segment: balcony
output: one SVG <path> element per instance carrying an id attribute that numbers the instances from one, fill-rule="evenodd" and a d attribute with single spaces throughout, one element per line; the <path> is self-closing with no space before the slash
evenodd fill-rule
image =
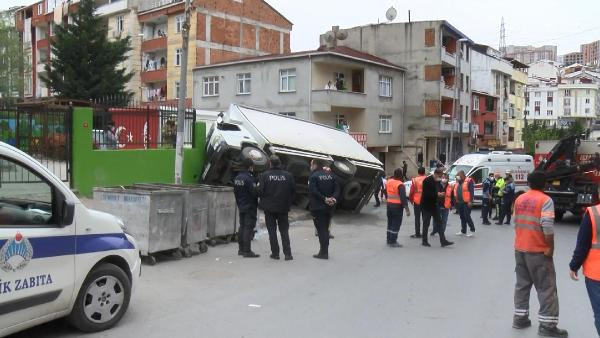
<path id="1" fill-rule="evenodd" d="M 452 121 L 450 118 L 446 118 L 442 117 L 440 121 L 440 131 L 450 132 L 453 131 L 456 133 L 467 134 L 471 133 L 470 132 L 470 126 L 472 126 L 468 123 L 462 123 L 462 128 L 459 127 L 461 127 L 461 123 L 460 122 L 456 120 Z"/>
<path id="2" fill-rule="evenodd" d="M 127 10 L 128 1 L 126 0 L 109 0 L 106 4 L 102 5 L 98 5 L 98 7 L 96 10 L 96 15 L 103 16 L 110 15 Z"/>
<path id="3" fill-rule="evenodd" d="M 440 89 L 441 95 L 441 96 L 446 98 L 453 99 L 455 96 L 455 89 L 453 85 L 451 84 L 446 83 L 445 81 L 441 81 Z"/>
<path id="4" fill-rule="evenodd" d="M 155 9 L 169 5 L 176 3 L 182 2 L 184 0 L 154 0 L 156 1 L 151 1 L 143 2 L 139 5 L 138 12 L 143 12 Z"/>
<path id="5" fill-rule="evenodd" d="M 441 50 L 441 58 L 442 62 L 448 65 L 455 67 L 457 63 L 456 60 L 456 54 L 451 52 L 447 51 L 447 49 L 442 47 Z"/>
<path id="6" fill-rule="evenodd" d="M 155 70 L 149 71 L 145 71 L 141 73 L 141 82 L 146 83 L 163 82 L 167 80 L 167 74 L 166 67 L 162 69 Z"/>
<path id="7" fill-rule="evenodd" d="M 312 90 L 312 105 L 314 111 L 331 111 L 332 107 L 340 107 L 364 109 L 367 107 L 367 97 L 365 93 L 352 92 L 348 91 L 330 90 Z"/>
<path id="8" fill-rule="evenodd" d="M 49 40 L 45 38 L 43 39 L 41 39 L 36 42 L 36 46 L 38 50 L 43 49 L 48 49 L 49 47 Z"/>
<path id="9" fill-rule="evenodd" d="M 349 135 L 353 137 L 356 141 L 364 147 L 367 148 L 367 133 L 365 132 L 350 132 Z"/>
<path id="10" fill-rule="evenodd" d="M 167 49 L 167 38 L 165 35 L 164 37 L 160 37 L 148 40 L 144 40 L 142 43 L 142 52 L 150 52 L 154 51 Z"/>

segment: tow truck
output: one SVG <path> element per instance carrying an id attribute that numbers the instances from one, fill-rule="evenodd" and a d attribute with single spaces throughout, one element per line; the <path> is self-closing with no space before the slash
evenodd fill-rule
<path id="1" fill-rule="evenodd" d="M 534 161 L 536 165 L 536 169 L 545 172 L 547 179 L 545 193 L 553 199 L 555 210 L 555 219 L 560 221 L 568 210 L 576 216 L 582 215 L 586 207 L 599 203 L 599 199 L 597 186 L 600 182 L 600 141 L 586 140 L 579 136 L 571 136 L 557 141 L 536 141 Z"/>

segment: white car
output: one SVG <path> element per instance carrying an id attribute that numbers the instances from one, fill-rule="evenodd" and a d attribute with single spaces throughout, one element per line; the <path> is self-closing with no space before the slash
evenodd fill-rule
<path id="1" fill-rule="evenodd" d="M 66 317 L 73 326 L 85 332 L 92 332 L 108 329 L 120 320 L 128 308 L 133 286 L 137 284 L 141 271 L 139 249 L 134 239 L 125 233 L 123 223 L 114 216 L 86 208 L 63 182 L 37 161 L 23 152 L 0 141 L 0 337 L 61 317 Z"/>

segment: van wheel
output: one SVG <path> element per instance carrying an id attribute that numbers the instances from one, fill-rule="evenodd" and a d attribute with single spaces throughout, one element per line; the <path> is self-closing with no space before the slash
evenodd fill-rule
<path id="1" fill-rule="evenodd" d="M 94 269 L 86 278 L 79 292 L 71 313 L 67 318 L 71 325 L 84 332 L 96 332 L 108 329 L 115 325 L 122 317 L 126 311 L 130 302 L 131 292 L 131 282 L 123 270 L 116 265 L 105 263 Z"/>

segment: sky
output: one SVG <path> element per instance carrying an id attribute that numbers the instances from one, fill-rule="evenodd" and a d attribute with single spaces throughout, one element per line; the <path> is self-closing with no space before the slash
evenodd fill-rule
<path id="1" fill-rule="evenodd" d="M 579 50 L 582 43 L 600 40 L 600 1 L 596 0 L 414 0 L 395 1 L 381 0 L 265 0 L 294 23 L 291 45 L 293 51 L 297 51 L 317 48 L 319 36 L 335 25 L 345 28 L 386 21 L 385 12 L 393 5 L 399 14 L 395 22 L 408 22 L 408 10 L 411 10 L 411 20 L 416 21 L 445 19 L 476 42 L 498 48 L 499 42 L 501 18 L 505 20 L 507 45 L 542 45 L 546 44 L 557 45 L 559 54 L 563 54 Z M 36 2 L 32 0 L 0 0 L 0 10 L 17 5 L 26 5 Z"/>

